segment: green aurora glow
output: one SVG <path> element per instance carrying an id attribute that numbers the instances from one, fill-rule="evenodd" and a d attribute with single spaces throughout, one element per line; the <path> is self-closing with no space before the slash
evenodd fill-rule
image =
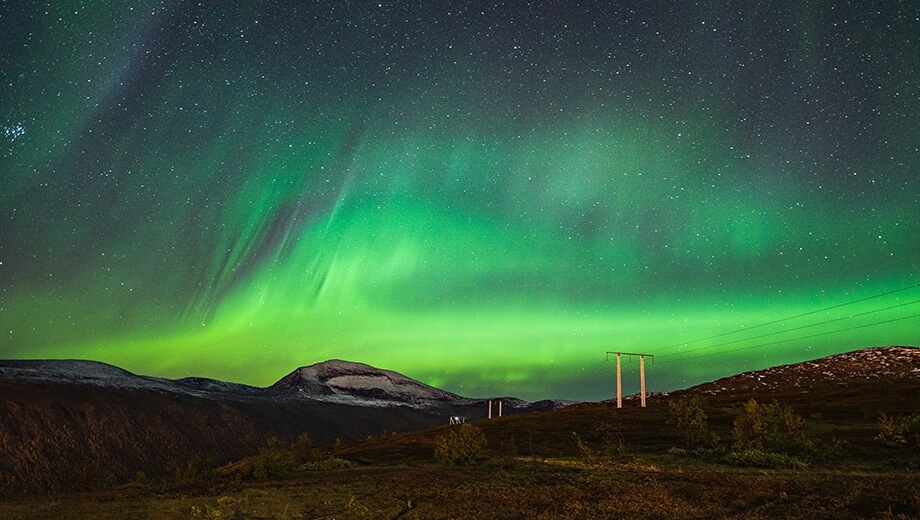
<path id="1" fill-rule="evenodd" d="M 650 390 L 672 389 L 742 371 L 875 345 L 920 344 L 920 286 L 743 334 L 684 343 L 915 285 L 920 263 L 920 124 L 920 22 L 906 9 L 881 14 L 815 12 L 790 15 L 679 6 L 680 17 L 579 2 L 571 10 L 519 13 L 509 6 L 454 10 L 435 2 L 419 13 L 397 2 L 365 4 L 266 2 L 203 10 L 189 2 L 70 2 L 4 5 L 0 33 L 15 35 L 4 42 L 0 123 L 3 127 L 0 251 L 0 356 L 14 358 L 89 358 L 112 363 L 139 373 L 175 377 L 196 375 L 268 386 L 298 366 L 335 357 L 374 364 L 465 395 L 509 394 L 529 398 L 601 399 L 612 394 L 607 349 L 656 354 L 648 375 Z M 860 29 L 829 31 L 836 16 L 859 21 Z M 699 30 L 714 13 L 717 32 Z M 784 332 L 848 315 L 852 319 Z M 773 55 L 757 54 L 769 40 Z M 597 28 L 598 18 L 619 28 Z"/>

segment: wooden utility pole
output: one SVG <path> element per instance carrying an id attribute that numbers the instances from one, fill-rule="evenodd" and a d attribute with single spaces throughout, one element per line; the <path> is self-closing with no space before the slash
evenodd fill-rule
<path id="1" fill-rule="evenodd" d="M 641 403 L 641 407 L 646 407 L 646 391 L 645 376 L 644 355 L 640 355 L 640 389 Z"/>
<path id="2" fill-rule="evenodd" d="M 497 410 L 498 414 L 497 417 L 502 417 L 503 405 L 503 399 L 496 399 L 497 405 Z M 489 398 L 488 403 L 488 418 L 491 419 L 493 415 L 493 400 Z"/>
<path id="3" fill-rule="evenodd" d="M 641 407 L 646 407 L 646 390 L 645 367 L 644 359 L 647 356 L 654 360 L 654 355 L 624 352 L 608 351 L 606 354 L 606 359 L 609 360 L 609 354 L 616 354 L 617 369 L 616 370 L 617 379 L 616 383 L 617 389 L 617 408 L 622 408 L 622 387 L 621 364 L 621 356 L 638 356 L 640 361 L 640 391 Z"/>

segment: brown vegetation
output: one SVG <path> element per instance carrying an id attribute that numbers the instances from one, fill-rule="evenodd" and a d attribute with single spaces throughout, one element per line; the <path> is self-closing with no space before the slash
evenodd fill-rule
<path id="1" fill-rule="evenodd" d="M 327 403 L 303 402 L 291 405 L 269 400 L 216 400 L 141 390 L 104 388 L 98 386 L 0 381 L 0 496 L 103 488 L 131 481 L 138 471 L 155 480 L 183 478 L 241 459 L 256 452 L 272 435 L 289 442 L 306 430 L 322 444 L 331 444 L 336 437 L 355 440 L 390 429 L 413 430 L 439 423 L 442 419 L 419 411 L 403 409 L 363 409 Z"/>

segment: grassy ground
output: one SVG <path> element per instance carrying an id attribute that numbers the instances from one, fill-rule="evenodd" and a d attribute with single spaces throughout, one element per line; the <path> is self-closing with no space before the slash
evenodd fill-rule
<path id="1" fill-rule="evenodd" d="M 443 468 L 432 465 L 369 467 L 321 472 L 308 472 L 259 481 L 213 483 L 211 489 L 158 490 L 136 485 L 110 491 L 27 499 L 0 504 L 0 518 L 63 518 L 86 519 L 125 518 L 273 518 L 304 519 L 327 518 L 683 518 L 916 518 L 920 511 L 920 476 L 905 471 L 865 472 L 825 470 L 791 471 L 729 468 L 662 456 L 588 465 L 579 460 L 522 458 L 488 462 L 464 468 Z"/>

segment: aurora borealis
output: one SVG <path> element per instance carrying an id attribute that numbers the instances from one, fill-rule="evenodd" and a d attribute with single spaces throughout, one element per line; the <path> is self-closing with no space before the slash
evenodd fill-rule
<path id="1" fill-rule="evenodd" d="M 650 390 L 673 389 L 743 371 L 871 346 L 920 344 L 920 6 L 908 1 L 868 5 L 803 1 L 782 12 L 772 2 L 648 2 L 254 1 L 250 2 L 5 1 L 0 12 L 0 358 L 92 358 L 144 374 L 179 378 L 190 374 L 265 386 L 300 366 L 337 357 L 391 369 L 463 395 L 515 395 L 525 398 L 602 399 L 614 392 L 606 350 L 655 353 L 648 377 Z M 835 308 L 737 334 L 742 329 L 830 307 Z M 627 364 L 625 388 L 638 386 Z"/>

